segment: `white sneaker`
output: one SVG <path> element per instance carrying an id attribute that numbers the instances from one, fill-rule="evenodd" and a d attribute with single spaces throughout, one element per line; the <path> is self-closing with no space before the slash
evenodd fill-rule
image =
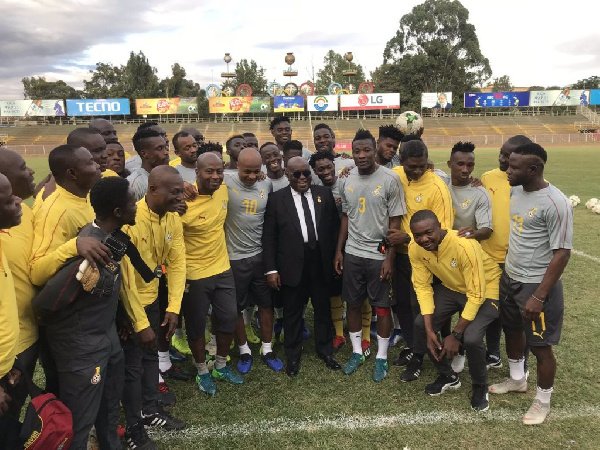
<path id="1" fill-rule="evenodd" d="M 528 425 L 538 425 L 543 423 L 550 412 L 550 403 L 542 403 L 539 399 L 534 399 L 532 405 L 523 417 L 523 424 Z"/>
<path id="2" fill-rule="evenodd" d="M 489 392 L 495 394 L 505 394 L 510 392 L 514 392 L 525 393 L 527 390 L 527 379 L 515 380 L 510 378 L 500 383 L 489 386 Z"/>
<path id="3" fill-rule="evenodd" d="M 456 373 L 460 373 L 464 370 L 466 357 L 464 355 L 456 354 L 451 363 L 452 370 Z"/>

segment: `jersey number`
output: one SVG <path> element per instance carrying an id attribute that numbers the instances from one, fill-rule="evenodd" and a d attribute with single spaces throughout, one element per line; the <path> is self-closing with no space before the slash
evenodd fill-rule
<path id="1" fill-rule="evenodd" d="M 358 210 L 359 213 L 364 213 L 366 209 L 366 201 L 365 197 L 360 197 L 358 200 L 359 205 Z"/>
<path id="2" fill-rule="evenodd" d="M 512 218 L 513 221 L 512 226 L 512 230 L 517 232 L 517 233 L 521 234 L 523 227 L 523 217 L 521 217 L 517 214 L 515 214 Z"/>
<path id="3" fill-rule="evenodd" d="M 247 199 L 242 202 L 242 203 L 245 207 L 245 213 L 248 214 L 256 214 L 257 210 L 258 203 L 257 200 L 251 200 Z"/>

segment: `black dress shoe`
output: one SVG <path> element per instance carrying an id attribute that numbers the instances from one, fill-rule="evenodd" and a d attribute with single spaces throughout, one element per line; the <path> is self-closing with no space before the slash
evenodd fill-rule
<path id="1" fill-rule="evenodd" d="M 300 362 L 298 361 L 288 361 L 286 367 L 286 372 L 288 376 L 293 377 L 297 376 L 299 373 L 300 366 Z"/>
<path id="2" fill-rule="evenodd" d="M 339 370 L 341 369 L 341 365 L 334 359 L 332 355 L 328 355 L 318 354 L 318 356 L 321 360 L 325 362 L 325 364 L 329 369 L 334 370 Z"/>

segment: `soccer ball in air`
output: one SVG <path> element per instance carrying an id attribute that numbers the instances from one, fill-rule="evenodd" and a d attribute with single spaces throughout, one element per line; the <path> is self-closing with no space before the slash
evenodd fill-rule
<path id="1" fill-rule="evenodd" d="M 399 115 L 396 121 L 396 125 L 402 133 L 406 135 L 410 134 L 421 135 L 424 129 L 424 124 L 422 116 L 418 113 L 413 111 L 405 111 Z"/>
<path id="2" fill-rule="evenodd" d="M 596 198 L 591 198 L 591 199 L 587 201 L 585 205 L 587 209 L 592 210 L 596 205 L 600 204 L 600 200 Z"/>
<path id="3" fill-rule="evenodd" d="M 192 114 L 197 112 L 197 108 L 196 105 L 189 105 L 188 108 L 188 113 Z"/>
<path id="4" fill-rule="evenodd" d="M 265 103 L 263 103 L 262 105 L 261 103 L 260 109 L 261 107 L 261 111 L 265 112 L 269 110 L 269 105 Z"/>
<path id="5" fill-rule="evenodd" d="M 573 207 L 574 207 L 581 203 L 581 201 L 579 197 L 575 195 L 571 195 L 569 198 L 569 200 L 571 203 Z"/>

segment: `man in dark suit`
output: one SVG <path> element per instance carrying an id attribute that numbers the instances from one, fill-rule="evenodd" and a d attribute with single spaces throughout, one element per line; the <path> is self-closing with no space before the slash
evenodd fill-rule
<path id="1" fill-rule="evenodd" d="M 285 170 L 291 185 L 269 195 L 265 216 L 263 232 L 263 258 L 268 283 L 271 288 L 280 292 L 284 310 L 284 344 L 287 361 L 286 373 L 292 377 L 298 375 L 302 346 L 302 313 L 305 300 L 310 296 L 314 310 L 314 332 L 317 355 L 323 360 L 328 368 L 336 371 L 341 367 L 332 356 L 333 328 L 331 318 L 329 298 L 329 287 L 334 279 L 333 262 L 339 225 L 339 218 L 335 202 L 330 189 L 320 186 L 311 185 L 311 172 L 308 162 L 300 156 L 289 159 Z"/>

